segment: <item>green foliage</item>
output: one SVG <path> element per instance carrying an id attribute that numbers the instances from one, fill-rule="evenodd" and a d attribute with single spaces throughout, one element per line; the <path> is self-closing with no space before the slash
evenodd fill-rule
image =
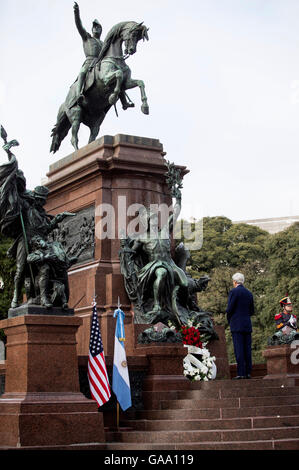
<path id="1" fill-rule="evenodd" d="M 279 300 L 287 294 L 291 297 L 294 307 L 294 312 L 299 311 L 299 287 L 298 283 L 299 275 L 299 223 L 294 224 L 288 229 L 273 235 L 266 232 L 255 226 L 244 224 L 234 224 L 228 219 L 224 217 L 208 217 L 203 219 L 203 245 L 201 250 L 191 252 L 191 260 L 187 269 L 194 278 L 207 273 L 211 279 L 206 290 L 198 294 L 199 305 L 204 309 L 213 313 L 214 323 L 225 325 L 228 348 L 229 362 L 235 362 L 231 337 L 225 313 L 228 294 L 232 287 L 232 276 L 236 271 L 244 273 L 246 287 L 253 292 L 255 304 L 255 314 L 252 318 L 253 329 L 252 338 L 253 346 L 252 350 L 254 363 L 263 362 L 262 350 L 266 347 L 268 338 L 275 332 L 274 316 L 279 310 Z"/>
<path id="2" fill-rule="evenodd" d="M 13 295 L 13 284 L 15 269 L 15 265 L 14 261 L 6 256 L 6 253 L 12 242 L 12 241 L 6 238 L 0 233 L 0 277 L 4 281 L 4 286 L 3 290 L 0 290 L 0 319 L 4 319 L 7 318 L 8 311 Z M 3 330 L 0 330 L 0 339 L 5 341 Z"/>
<path id="3" fill-rule="evenodd" d="M 206 217 L 203 222 L 203 246 L 201 250 L 192 253 L 192 266 L 198 271 L 210 272 L 213 268 L 220 267 L 228 267 L 237 268 L 238 266 L 246 264 L 250 260 L 259 259 L 263 259 L 264 255 L 263 245 L 265 240 L 268 236 L 268 233 L 262 230 L 257 227 L 245 224 L 234 224 L 228 219 L 224 217 Z"/>

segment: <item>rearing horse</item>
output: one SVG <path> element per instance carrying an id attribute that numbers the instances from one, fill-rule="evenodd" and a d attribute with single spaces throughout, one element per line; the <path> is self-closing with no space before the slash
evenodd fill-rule
<path id="1" fill-rule="evenodd" d="M 135 105 L 127 100 L 125 90 L 136 87 L 140 88 L 142 104 L 141 109 L 144 114 L 150 114 L 143 80 L 131 79 L 131 71 L 124 61 L 136 51 L 138 40 L 144 39 L 148 40 L 147 28 L 143 24 L 131 21 L 118 23 L 110 30 L 104 42 L 97 64 L 90 70 L 86 79 L 83 101 L 79 105 L 75 81 L 71 87 L 65 101 L 60 107 L 56 124 L 51 133 L 52 142 L 50 151 L 54 153 L 58 150 L 62 141 L 72 127 L 72 135 L 71 142 L 74 148 L 78 150 L 78 133 L 81 122 L 90 128 L 90 134 L 89 143 L 95 140 L 99 132 L 100 127 L 110 107 L 120 99 L 124 110 Z M 125 46 L 124 55 L 122 47 L 123 42 Z"/>

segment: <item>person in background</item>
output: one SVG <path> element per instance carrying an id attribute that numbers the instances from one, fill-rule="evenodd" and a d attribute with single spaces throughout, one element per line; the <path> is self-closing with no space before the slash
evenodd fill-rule
<path id="1" fill-rule="evenodd" d="M 297 320 L 296 315 L 293 314 L 293 307 L 290 299 L 287 295 L 279 301 L 282 311 L 275 315 L 275 320 L 277 331 L 281 331 L 284 335 L 288 335 L 293 332 L 297 330 Z"/>
<path id="2" fill-rule="evenodd" d="M 252 330 L 251 317 L 254 313 L 254 302 L 252 293 L 243 286 L 245 279 L 243 273 L 236 273 L 232 276 L 233 284 L 233 289 L 229 292 L 226 313 L 232 336 L 237 366 L 237 376 L 232 379 L 250 379 L 251 377 L 252 362 L 251 353 L 251 336 Z"/>

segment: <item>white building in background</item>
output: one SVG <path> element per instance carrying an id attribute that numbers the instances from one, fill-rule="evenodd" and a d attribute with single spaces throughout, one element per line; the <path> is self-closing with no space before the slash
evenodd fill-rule
<path id="1" fill-rule="evenodd" d="M 291 225 L 296 222 L 299 222 L 299 216 L 288 216 L 286 217 L 269 218 L 263 219 L 247 220 L 237 221 L 233 221 L 233 223 L 245 223 L 250 225 L 254 225 L 272 234 L 276 233 L 288 228 Z"/>

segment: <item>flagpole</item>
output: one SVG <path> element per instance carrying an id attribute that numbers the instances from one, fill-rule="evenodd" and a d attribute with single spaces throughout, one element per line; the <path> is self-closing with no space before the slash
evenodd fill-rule
<path id="1" fill-rule="evenodd" d="M 119 427 L 119 403 L 117 400 L 117 430 Z"/>
<path id="2" fill-rule="evenodd" d="M 111 398 L 111 391 L 107 371 L 101 334 L 96 302 L 96 295 L 94 295 L 92 306 L 92 313 L 90 329 L 90 337 L 88 361 L 88 368 L 87 372 L 91 396 L 97 403 L 99 408 Z"/>
<path id="3" fill-rule="evenodd" d="M 116 419 L 117 429 L 119 429 L 120 423 L 120 405 L 123 411 L 132 406 L 130 386 L 125 349 L 124 344 L 125 340 L 124 317 L 125 315 L 121 308 L 120 300 L 118 296 L 118 304 L 113 316 L 116 317 L 115 340 L 113 370 L 112 390 L 114 391 L 117 400 L 116 413 Z"/>

